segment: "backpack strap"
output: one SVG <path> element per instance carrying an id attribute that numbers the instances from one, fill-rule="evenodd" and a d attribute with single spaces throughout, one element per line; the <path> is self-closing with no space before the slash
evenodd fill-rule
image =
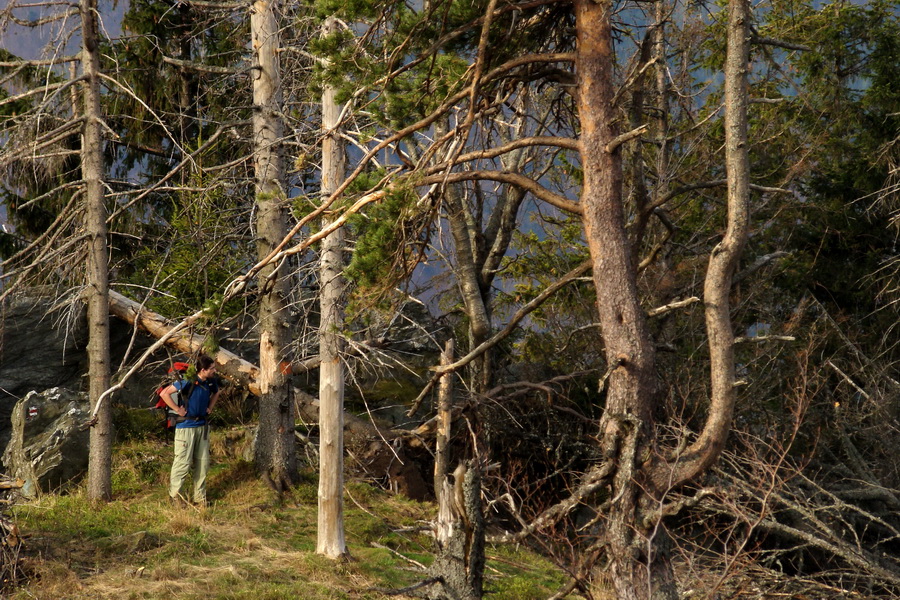
<path id="1" fill-rule="evenodd" d="M 184 406 L 186 410 L 187 408 L 190 397 L 197 382 L 184 380 L 185 384 L 181 389 L 177 389 L 178 406 Z M 177 424 L 191 417 L 189 415 L 181 416 L 175 411 L 169 408 L 166 404 L 167 412 Z"/>
<path id="2" fill-rule="evenodd" d="M 196 387 L 202 387 L 202 383 L 196 379 L 187 383 L 181 392 L 181 396 L 184 401 L 184 405 L 186 410 L 188 409 L 190 398 Z M 205 415 L 192 415 L 187 413 L 181 420 L 193 419 L 191 420 L 201 419 L 205 417 Z"/>
<path id="3" fill-rule="evenodd" d="M 184 402 L 186 407 L 189 401 L 192 394 L 197 383 L 193 381 L 188 381 L 179 393 Z"/>

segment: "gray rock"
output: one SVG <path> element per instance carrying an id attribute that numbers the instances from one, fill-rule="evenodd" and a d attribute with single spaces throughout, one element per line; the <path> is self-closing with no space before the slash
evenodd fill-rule
<path id="1" fill-rule="evenodd" d="M 21 492 L 23 496 L 32 497 L 58 488 L 68 482 L 76 480 L 87 471 L 89 451 L 89 431 L 80 429 L 90 415 L 87 398 L 64 388 L 52 388 L 43 392 L 31 392 L 15 405 L 12 415 L 12 437 L 2 457 L 7 473 L 26 482 Z"/>
<path id="2" fill-rule="evenodd" d="M 64 387 L 77 390 L 81 388 L 82 375 L 87 369 L 85 349 L 87 341 L 84 313 L 80 310 L 62 312 L 54 310 L 53 299 L 13 296 L 3 306 L 0 335 L 0 422 L 7 423 L 15 402 L 34 389 L 39 391 L 55 387 Z"/>

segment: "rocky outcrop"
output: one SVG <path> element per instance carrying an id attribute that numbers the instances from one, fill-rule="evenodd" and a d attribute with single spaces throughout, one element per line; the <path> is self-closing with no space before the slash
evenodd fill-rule
<path id="1" fill-rule="evenodd" d="M 49 296 L 40 296 L 39 290 L 29 295 L 13 295 L 4 302 L 0 314 L 0 448 L 6 447 L 10 439 L 9 424 L 14 405 L 31 391 L 41 392 L 56 387 L 77 391 L 86 391 L 86 375 L 88 371 L 86 318 L 82 303 L 59 302 Z M 166 368 L 154 364 L 127 383 L 124 389 L 116 393 L 115 402 L 131 406 L 149 406 L 152 391 L 161 379 Z M 111 364 L 118 365 L 126 352 L 133 358 L 150 344 L 145 336 L 134 336 L 133 326 L 114 319 L 110 323 Z"/>
<path id="2" fill-rule="evenodd" d="M 86 472 L 88 466 L 89 432 L 80 428 L 88 418 L 90 413 L 87 398 L 64 388 L 52 388 L 43 392 L 31 392 L 15 405 L 12 415 L 12 435 L 2 459 L 7 473 L 25 482 L 21 492 L 27 498 L 55 489 L 68 482 L 76 480 Z"/>
<path id="3" fill-rule="evenodd" d="M 48 298 L 21 297 L 13 296 L 3 305 L 0 332 L 0 422 L 7 423 L 14 404 L 29 392 L 35 390 L 41 391 L 53 387 L 64 387 L 75 390 L 81 389 L 81 375 L 87 371 L 85 348 L 87 340 L 85 319 L 82 311 L 76 309 L 74 314 L 55 311 L 53 302 Z"/>

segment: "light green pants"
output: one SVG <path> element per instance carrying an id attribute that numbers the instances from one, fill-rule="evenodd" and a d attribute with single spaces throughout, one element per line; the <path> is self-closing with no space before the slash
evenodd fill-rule
<path id="1" fill-rule="evenodd" d="M 193 500 L 196 504 L 206 502 L 206 478 L 209 465 L 209 429 L 207 425 L 199 427 L 176 429 L 174 443 L 175 454 L 171 471 L 169 492 L 170 496 L 175 497 L 179 495 L 185 478 L 192 471 L 194 487 Z"/>

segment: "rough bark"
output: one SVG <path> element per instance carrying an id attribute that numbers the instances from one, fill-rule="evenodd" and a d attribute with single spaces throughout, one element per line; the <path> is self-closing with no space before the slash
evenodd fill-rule
<path id="1" fill-rule="evenodd" d="M 343 230 L 339 227 L 322 241 L 320 279 L 321 283 L 320 300 L 321 307 L 319 388 L 320 398 L 320 466 L 318 500 L 318 525 L 317 552 L 331 558 L 339 558 L 347 554 L 343 521 L 343 432 L 344 366 L 342 361 L 343 295 L 345 284 L 342 274 L 343 266 Z M 323 139 L 322 197 L 327 199 L 337 188 L 344 175 L 344 149 L 338 132 L 340 108 L 335 101 L 336 89 L 326 85 L 322 100 L 322 122 L 326 134 Z M 327 33 L 336 31 L 337 25 L 335 19 L 328 19 L 325 28 Z M 323 217 L 323 226 L 327 226 L 330 221 L 329 217 Z"/>
<path id="2" fill-rule="evenodd" d="M 616 139 L 613 66 L 615 61 L 611 21 L 612 3 L 576 0 L 577 55 L 576 64 L 578 79 L 577 102 L 582 132 L 580 140 L 584 180 L 581 199 L 585 234 L 593 264 L 593 273 L 600 324 L 610 371 L 606 387 L 606 407 L 601 423 L 601 441 L 604 458 L 615 463 L 611 479 L 612 498 L 606 521 L 607 552 L 610 574 L 617 597 L 621 600 L 655 599 L 675 597 L 671 566 L 659 541 L 641 526 L 641 510 L 655 492 L 645 487 L 642 467 L 649 457 L 653 414 L 658 391 L 655 369 L 655 352 L 638 296 L 635 257 L 627 232 L 622 192 L 623 182 L 622 163 L 619 151 L 611 142 Z"/>
<path id="3" fill-rule="evenodd" d="M 86 294 L 87 298 L 89 377 L 89 397 L 93 407 L 110 384 L 109 318 L 106 210 L 102 179 L 103 173 L 99 72 L 99 38 L 96 0 L 81 0 L 80 7 L 82 30 L 82 60 L 84 72 L 83 110 L 85 115 L 81 149 L 82 175 L 85 182 L 85 226 L 88 248 L 87 281 Z M 111 450 L 113 433 L 110 404 L 106 402 L 97 413 L 97 425 L 91 429 L 87 494 L 92 500 L 105 501 L 111 499 Z"/>
<path id="4" fill-rule="evenodd" d="M 584 180 L 581 202 L 585 235 L 592 258 L 599 316 L 610 371 L 606 386 L 606 409 L 600 425 L 603 457 L 613 465 L 605 533 L 610 574 L 617 598 L 624 600 L 677 598 L 677 593 L 667 550 L 667 534 L 660 520 L 645 518 L 669 489 L 703 473 L 719 455 L 730 427 L 735 394 L 729 296 L 733 273 L 746 240 L 748 217 L 746 196 L 749 188 L 746 148 L 746 72 L 749 14 L 745 1 L 733 0 L 730 5 L 728 65 L 726 69 L 726 158 L 729 182 L 728 227 L 724 238 L 711 255 L 704 294 L 712 363 L 712 404 L 702 434 L 674 466 L 656 458 L 653 451 L 654 413 L 658 395 L 654 350 L 637 292 L 636 253 L 627 236 L 622 191 L 622 164 L 613 142 L 616 138 L 613 81 L 614 52 L 611 23 L 612 3 L 576 0 L 578 107 L 582 133 L 580 140 Z"/>
<path id="5" fill-rule="evenodd" d="M 293 405 L 290 396 L 288 352 L 291 332 L 288 306 L 291 280 L 286 276 L 284 264 L 275 262 L 262 267 L 258 274 L 260 354 L 259 389 L 259 422 L 254 457 L 257 470 L 264 475 L 281 491 L 296 481 L 297 471 L 295 446 Z M 258 213 L 257 230 L 257 253 L 260 260 L 268 256 L 288 233 L 288 214 L 283 187 L 283 160 L 280 141 L 283 134 L 281 114 L 282 95 L 278 54 L 280 39 L 276 16 L 277 0 L 257 0 L 251 12 L 251 33 L 256 62 L 253 73 L 254 129 L 253 145 Z"/>

